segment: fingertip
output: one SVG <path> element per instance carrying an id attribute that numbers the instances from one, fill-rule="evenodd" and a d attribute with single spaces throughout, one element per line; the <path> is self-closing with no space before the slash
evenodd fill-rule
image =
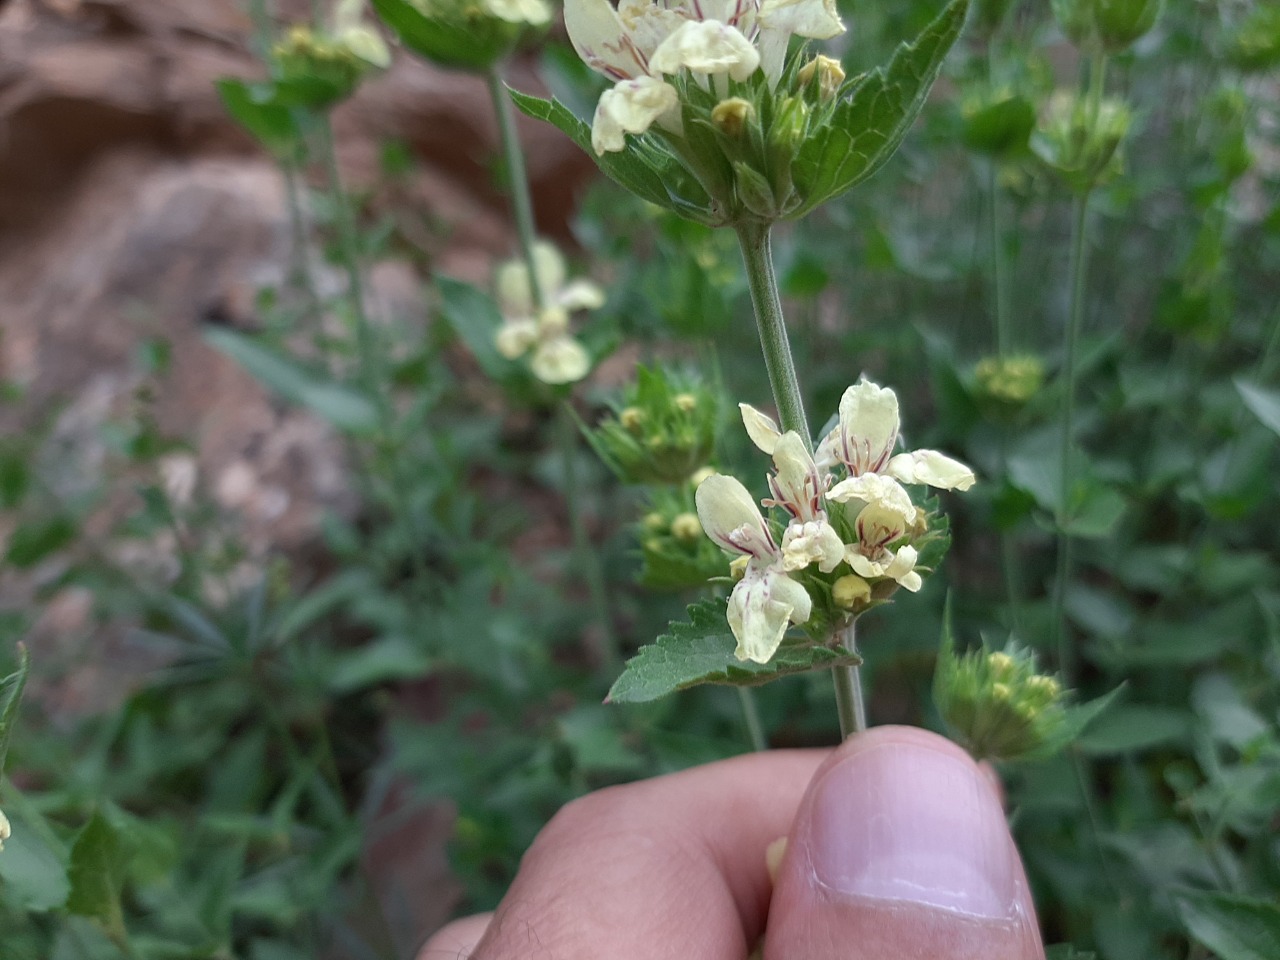
<path id="1" fill-rule="evenodd" d="M 1043 956 L 1026 879 L 997 795 L 988 776 L 963 750 L 935 734 L 911 728 L 885 727 L 852 737 L 820 768 L 801 803 L 771 903 L 765 960 L 802 956 L 809 960 L 900 960 L 911 957 L 951 960 L 1038 960 Z"/>

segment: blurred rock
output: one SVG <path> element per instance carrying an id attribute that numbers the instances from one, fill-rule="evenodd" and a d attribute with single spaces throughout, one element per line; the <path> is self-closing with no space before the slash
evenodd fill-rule
<path id="1" fill-rule="evenodd" d="M 220 75 L 261 76 L 250 48 L 250 23 L 237 0 L 14 0 L 0 8 L 0 297 L 5 306 L 0 372 L 27 385 L 26 409 L 0 413 L 0 429 L 17 429 L 56 402 L 83 409 L 90 390 L 104 419 L 136 390 L 135 351 L 142 337 L 165 337 L 172 345 L 172 366 L 154 402 L 162 430 L 194 441 L 201 475 L 212 479 L 228 468 L 252 473 L 256 487 L 239 499 L 253 541 L 295 549 L 312 537 L 322 508 L 351 503 L 343 478 L 340 445 L 328 430 L 304 413 L 281 409 L 235 365 L 205 346 L 201 332 L 209 324 L 253 325 L 257 290 L 281 284 L 293 261 L 283 179 L 277 168 L 225 114 L 212 84 Z M 353 189 L 364 193 L 380 182 L 380 155 L 388 140 L 405 145 L 416 163 L 383 207 L 420 214 L 422 259 L 447 272 L 480 280 L 512 244 L 505 201 L 493 188 L 491 167 L 497 136 L 486 86 L 479 78 L 437 70 L 405 55 L 335 114 L 340 161 Z M 561 235 L 572 194 L 592 168 L 576 148 L 546 125 L 522 123 L 543 229 Z M 403 263 L 386 263 L 370 270 L 372 302 L 400 317 L 420 311 L 413 277 Z M 517 87 L 537 88 L 528 72 L 515 76 Z M 321 275 L 329 289 L 341 281 Z"/>

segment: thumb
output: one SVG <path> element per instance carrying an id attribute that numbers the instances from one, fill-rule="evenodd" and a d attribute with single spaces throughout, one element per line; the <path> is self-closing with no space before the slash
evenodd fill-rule
<path id="1" fill-rule="evenodd" d="M 959 747 L 925 730 L 883 726 L 851 738 L 824 763 L 811 782 L 797 812 L 771 901 L 764 957 L 769 960 L 1039 960 L 1045 956 L 1025 875 L 996 793 L 988 777 Z"/>

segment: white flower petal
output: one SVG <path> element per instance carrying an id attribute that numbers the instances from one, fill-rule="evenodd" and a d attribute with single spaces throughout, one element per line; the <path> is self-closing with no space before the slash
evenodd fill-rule
<path id="1" fill-rule="evenodd" d="M 820 511 L 821 488 L 822 484 L 814 462 L 799 434 L 790 430 L 779 438 L 773 450 L 775 473 L 770 479 L 770 485 L 776 502 L 787 509 L 793 516 L 802 521 L 816 520 Z"/>
<path id="2" fill-rule="evenodd" d="M 566 29 L 576 53 L 594 70 L 614 80 L 625 79 L 646 75 L 648 71 L 645 55 L 636 45 L 618 12 L 608 0 L 565 0 L 563 13 Z"/>
<path id="3" fill-rule="evenodd" d="M 735 552 L 748 554 L 762 560 L 770 560 L 777 556 L 777 550 L 754 498 L 741 482 L 728 475 L 714 474 L 700 483 L 694 495 L 699 519 L 708 536 L 721 547 Z"/>
<path id="4" fill-rule="evenodd" d="M 885 575 L 893 578 L 904 588 L 911 592 L 916 592 L 922 587 L 923 581 L 919 574 L 914 569 L 918 558 L 917 551 L 912 547 L 907 545 L 900 548 L 885 568 Z"/>
<path id="5" fill-rule="evenodd" d="M 675 74 L 683 68 L 702 74 L 728 74 L 733 80 L 744 81 L 760 66 L 760 55 L 754 45 L 736 28 L 714 20 L 687 21 L 660 44 L 650 59 L 650 68 L 654 73 Z"/>
<path id="6" fill-rule="evenodd" d="M 859 542 L 857 546 L 858 551 L 867 556 L 875 556 L 877 552 L 903 537 L 914 515 L 914 506 L 911 514 L 907 516 L 895 505 L 887 505 L 882 502 L 871 502 L 861 510 L 855 522 Z"/>
<path id="7" fill-rule="evenodd" d="M 921 483 L 937 488 L 965 491 L 972 487 L 976 480 L 973 470 L 966 465 L 933 450 L 920 450 L 901 454 L 891 458 L 887 465 L 886 472 L 904 483 Z"/>
<path id="8" fill-rule="evenodd" d="M 901 516 L 905 525 L 910 525 L 915 516 L 915 508 L 908 493 L 896 479 L 880 474 L 863 474 L 848 478 L 835 485 L 826 495 L 828 500 L 839 502 L 860 501 L 865 504 L 877 504 L 883 508 L 892 510 Z"/>
<path id="9" fill-rule="evenodd" d="M 530 362 L 530 367 L 535 376 L 546 383 L 554 385 L 576 382 L 586 376 L 590 369 L 590 356 L 582 345 L 573 336 L 563 335 L 542 342 L 536 349 Z"/>
<path id="10" fill-rule="evenodd" d="M 596 154 L 621 151 L 625 148 L 624 133 L 643 133 L 665 114 L 679 109 L 678 93 L 675 88 L 659 79 L 646 76 L 631 80 L 623 80 L 601 95 L 593 121 L 592 144 Z"/>
<path id="11" fill-rule="evenodd" d="M 3 850 L 3 841 L 7 840 L 11 835 L 11 830 L 9 821 L 2 811 L 0 811 L 0 850 Z"/>
<path id="12" fill-rule="evenodd" d="M 799 570 L 816 563 L 820 572 L 829 573 L 845 559 L 845 546 L 836 532 L 824 519 L 802 523 L 792 523 L 785 532 L 781 546 L 784 570 L 792 571 Z"/>
<path id="13" fill-rule="evenodd" d="M 896 443 L 900 424 L 898 401 L 894 391 L 864 380 L 846 389 L 840 403 L 839 422 L 833 434 L 832 448 L 837 459 L 848 467 L 851 475 L 880 472 L 888 461 Z"/>
<path id="14" fill-rule="evenodd" d="M 499 328 L 495 337 L 496 348 L 505 358 L 514 360 L 528 352 L 539 339 L 539 328 L 537 322 L 531 318 L 519 318 L 505 321 Z"/>
<path id="15" fill-rule="evenodd" d="M 762 0 L 758 21 L 762 30 L 778 30 L 788 35 L 796 35 L 813 39 L 830 39 L 846 31 L 837 11 L 835 0 Z"/>
<path id="16" fill-rule="evenodd" d="M 485 0 L 485 6 L 494 16 L 511 23 L 526 23 L 536 26 L 543 26 L 551 20 L 551 10 L 544 0 Z"/>
<path id="17" fill-rule="evenodd" d="M 365 24 L 344 29 L 337 34 L 336 39 L 354 56 L 379 69 L 386 69 L 391 64 L 391 53 L 385 41 L 377 31 Z"/>
<path id="18" fill-rule="evenodd" d="M 727 621 L 737 641 L 735 656 L 740 660 L 751 660 L 758 663 L 767 663 L 779 646 L 790 623 L 804 623 L 811 614 L 812 600 L 802 586 L 774 568 L 760 568 L 752 564 L 734 589 L 727 608 Z"/>
<path id="19" fill-rule="evenodd" d="M 750 438 L 757 447 L 766 454 L 773 454 L 775 446 L 781 434 L 775 422 L 770 417 L 748 404 L 740 403 L 739 407 L 744 426 Z"/>
<path id="20" fill-rule="evenodd" d="M 605 304 L 605 293 L 599 286 L 589 280 L 576 280 L 569 283 L 560 290 L 557 299 L 558 306 L 570 311 L 598 309 Z"/>

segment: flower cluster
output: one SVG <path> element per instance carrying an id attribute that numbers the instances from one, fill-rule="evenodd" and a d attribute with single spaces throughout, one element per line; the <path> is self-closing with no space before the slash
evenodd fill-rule
<path id="1" fill-rule="evenodd" d="M 588 439 L 601 458 L 623 482 L 641 484 L 682 484 L 711 461 L 720 411 L 719 397 L 699 377 L 676 370 L 640 365 L 637 370 L 637 380 L 623 392 L 619 402 L 613 402 L 613 412 L 588 434 Z"/>
<path id="2" fill-rule="evenodd" d="M 572 383 L 582 379 L 591 369 L 591 357 L 581 343 L 569 333 L 569 318 L 573 311 L 600 308 L 605 302 L 604 293 L 596 284 L 585 280 L 568 281 L 564 259 L 554 246 L 540 241 L 534 245 L 532 253 L 534 276 L 531 281 L 528 264 L 522 259 L 505 262 L 498 270 L 496 283 L 499 306 L 504 319 L 496 334 L 496 345 L 501 355 L 514 360 L 529 354 L 530 369 L 537 378 L 551 385 Z"/>
<path id="3" fill-rule="evenodd" d="M 874 596 L 884 597 L 901 587 L 914 592 L 922 586 L 914 540 L 924 533 L 923 515 L 902 485 L 923 484 L 942 489 L 967 490 L 976 480 L 970 467 L 933 450 L 895 453 L 900 429 L 898 401 L 893 391 L 865 380 L 848 388 L 841 399 L 837 423 L 810 454 L 806 441 L 796 431 L 781 432 L 772 419 L 745 403 L 740 407 L 747 434 L 775 462 L 764 507 L 780 507 L 786 517 L 785 526 L 769 523 L 744 485 L 734 477 L 715 473 L 698 487 L 696 501 L 700 522 L 711 540 L 738 556 L 732 568 L 740 577 L 729 599 L 727 618 L 737 642 L 737 658 L 765 663 L 773 656 L 790 624 L 805 624 L 813 613 L 814 591 L 848 613 Z M 816 574 L 827 589 L 817 588 Z"/>
<path id="4" fill-rule="evenodd" d="M 941 651 L 935 676 L 934 697 L 940 713 L 954 739 L 978 759 L 1003 761 L 1044 756 L 1063 746 L 1073 732 L 1067 723 L 1066 693 L 1056 678 L 1038 672 L 1035 654 L 1012 644 L 1003 651 L 981 649 L 957 655 L 948 640 Z"/>
<path id="5" fill-rule="evenodd" d="M 293 26 L 283 39 L 273 47 L 272 56 L 275 70 L 281 80 L 302 83 L 306 98 L 326 102 L 335 102 L 349 95 L 368 71 L 388 67 L 391 60 L 389 49 L 379 33 L 365 19 L 365 0 L 340 0 L 335 7 L 326 30 L 319 33 L 304 25 Z"/>
<path id="6" fill-rule="evenodd" d="M 821 39 L 833 37 L 845 31 L 832 0 L 623 0 L 616 9 L 606 0 L 567 0 L 564 11 L 566 27 L 576 51 L 588 65 L 616 83 L 601 96 L 593 121 L 592 142 L 597 154 L 625 149 L 624 133 L 641 134 L 655 124 L 675 136 L 682 136 L 681 84 L 690 79 L 703 90 L 714 88 L 722 98 L 729 94 L 729 81 L 745 82 L 761 69 L 770 89 L 776 87 L 783 71 L 788 42 L 792 35 Z"/>

